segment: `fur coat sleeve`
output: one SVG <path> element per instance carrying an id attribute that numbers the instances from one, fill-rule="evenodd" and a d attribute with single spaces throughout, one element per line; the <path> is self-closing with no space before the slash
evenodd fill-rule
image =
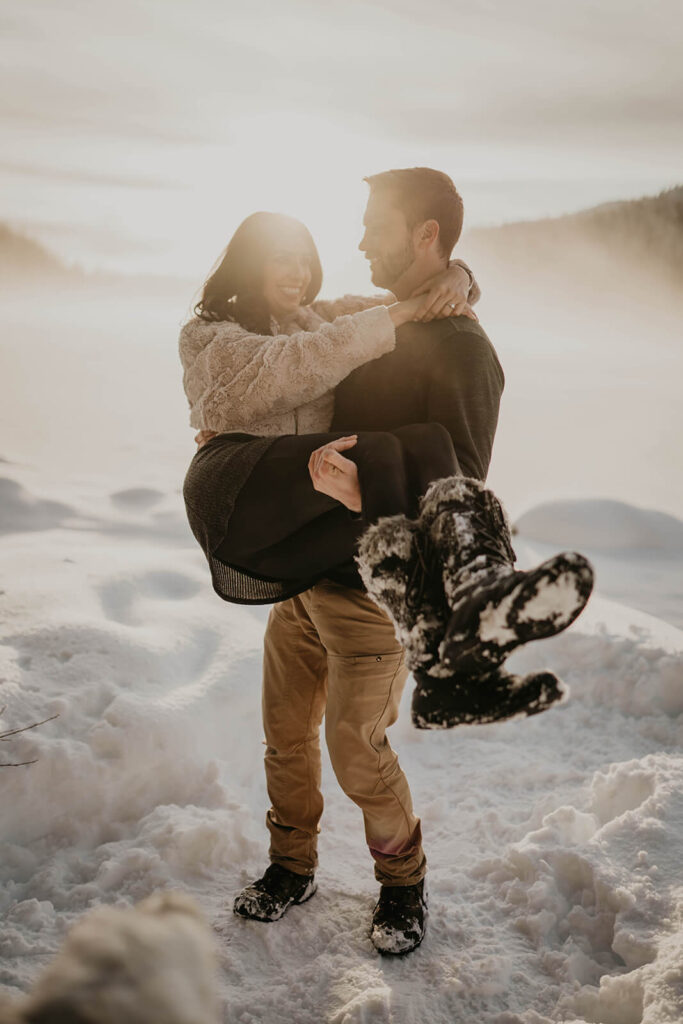
<path id="1" fill-rule="evenodd" d="M 389 292 L 383 292 L 372 296 L 346 295 L 334 300 L 316 300 L 309 307 L 326 321 L 330 322 L 340 316 L 354 313 L 379 306 L 389 306 L 397 301 L 395 296 Z"/>
<path id="2" fill-rule="evenodd" d="M 384 292 L 370 296 L 346 295 L 336 300 L 318 300 L 313 302 L 310 308 L 326 321 L 332 321 L 339 316 L 352 313 L 382 305 L 387 306 L 397 301 L 396 296 L 389 292 Z M 465 261 L 458 259 L 450 260 L 449 266 L 459 265 L 471 276 L 471 283 L 468 298 L 470 305 L 474 305 L 481 298 L 481 291 L 472 271 Z"/>
<path id="3" fill-rule="evenodd" d="M 330 391 L 355 368 L 392 350 L 395 344 L 394 325 L 386 309 L 381 305 L 326 323 L 310 309 L 302 309 L 297 323 L 308 328 L 290 334 L 254 335 L 235 322 L 207 323 L 193 319 L 182 328 L 179 342 L 180 356 L 184 371 L 183 383 L 190 407 L 190 425 L 196 428 L 218 431 L 247 430 L 263 420 L 273 421 Z"/>

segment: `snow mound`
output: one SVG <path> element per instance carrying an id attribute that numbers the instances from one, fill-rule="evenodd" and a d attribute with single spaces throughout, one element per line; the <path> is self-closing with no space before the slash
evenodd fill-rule
<path id="1" fill-rule="evenodd" d="M 541 826 L 507 849 L 502 856 L 481 863 L 472 873 L 490 884 L 516 930 L 541 951 L 545 969 L 558 985 L 558 1000 L 550 1019 L 532 1012 L 502 1015 L 499 1024 L 550 1024 L 551 1020 L 621 1024 L 675 1024 L 680 1020 L 683 940 L 679 925 L 683 902 L 675 838 L 683 820 L 683 761 L 657 754 L 611 766 L 594 776 L 580 805 L 562 805 L 543 818 Z"/>
<path id="2" fill-rule="evenodd" d="M 516 523 L 517 533 L 544 543 L 579 549 L 588 548 L 606 550 L 639 549 L 668 551 L 681 556 L 683 552 L 683 522 L 672 515 L 651 509 L 641 508 L 614 500 L 595 499 L 591 500 L 567 500 L 544 503 L 524 513 Z"/>
<path id="3" fill-rule="evenodd" d="M 163 492 L 153 488 L 140 487 L 138 488 L 129 488 L 112 493 L 109 497 L 115 506 L 124 509 L 146 510 L 156 504 L 164 498 Z"/>
<path id="4" fill-rule="evenodd" d="M 61 502 L 41 499 L 30 494 L 15 480 L 3 476 L 0 480 L 0 534 L 51 529 L 60 526 L 67 519 L 76 514 L 73 508 Z"/>

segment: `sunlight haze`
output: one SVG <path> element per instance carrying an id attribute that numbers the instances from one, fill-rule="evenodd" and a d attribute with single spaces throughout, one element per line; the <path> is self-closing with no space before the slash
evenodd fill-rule
<path id="1" fill-rule="evenodd" d="M 355 251 L 365 191 L 362 176 L 392 166 L 430 165 L 445 169 L 463 192 L 469 226 L 558 214 L 609 200 L 655 192 L 676 183 L 683 161 L 681 119 L 680 4 L 669 0 L 644 6 L 628 2 L 549 4 L 537 0 L 452 3 L 430 0 L 418 9 L 403 0 L 332 7 L 302 0 L 241 5 L 204 0 L 192 5 L 175 0 L 105 4 L 7 0 L 2 6 L 3 85 L 0 102 L 5 147 L 0 169 L 0 216 L 84 267 L 196 277 L 205 273 L 238 223 L 253 209 L 280 209 L 309 223 L 320 246 L 330 292 L 367 287 L 365 265 Z"/>

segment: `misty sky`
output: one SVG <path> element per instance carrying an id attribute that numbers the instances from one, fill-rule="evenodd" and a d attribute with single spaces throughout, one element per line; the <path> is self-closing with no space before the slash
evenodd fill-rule
<path id="1" fill-rule="evenodd" d="M 608 200 L 657 192 L 683 180 L 683 9 L 680 0 L 607 0 L 560 3 L 544 0 L 422 0 L 386 0 L 329 5 L 309 0 L 234 2 L 222 0 L 119 0 L 116 4 L 85 0 L 1 0 L 0 17 L 3 76 L 0 97 L 3 143 L 0 161 L 0 219 L 29 230 L 63 256 L 90 267 L 203 276 L 239 221 L 254 209 L 278 209 L 305 219 L 319 242 L 329 282 L 361 285 L 368 275 L 355 248 L 365 195 L 362 176 L 391 166 L 432 165 L 449 172 L 464 195 L 469 225 L 557 214 Z"/>

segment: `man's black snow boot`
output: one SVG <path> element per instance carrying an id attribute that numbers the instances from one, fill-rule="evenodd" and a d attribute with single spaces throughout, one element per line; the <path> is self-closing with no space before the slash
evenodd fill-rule
<path id="1" fill-rule="evenodd" d="M 540 713 L 556 703 L 560 703 L 567 699 L 568 690 L 553 673 L 546 671 L 522 676 L 511 674 L 498 667 L 484 674 L 475 676 L 464 673 L 456 673 L 449 677 L 436 678 L 421 672 L 415 672 L 416 687 L 412 697 L 411 713 L 414 726 L 420 729 L 444 729 L 464 724 L 483 724 L 502 721 L 519 716 L 528 716 Z"/>
<path id="2" fill-rule="evenodd" d="M 438 649 L 451 613 L 444 596 L 439 563 L 435 559 L 428 535 L 420 529 L 418 523 L 401 515 L 381 519 L 364 533 L 359 542 L 357 562 L 362 580 L 370 597 L 386 612 L 394 625 L 396 636 L 404 649 L 406 666 L 413 671 L 430 669 L 438 660 Z"/>
<path id="3" fill-rule="evenodd" d="M 315 893 L 317 888 L 313 875 L 306 876 L 292 872 L 276 863 L 272 863 L 262 877 L 245 888 L 235 899 L 233 909 L 237 915 L 255 920 L 269 922 L 280 919 L 291 905 L 303 903 Z"/>
<path id="4" fill-rule="evenodd" d="M 439 651 L 440 667 L 429 674 L 449 676 L 454 673 L 483 674 L 499 666 L 515 648 L 530 641 L 552 636 L 567 628 L 583 610 L 593 588 L 593 572 L 590 563 L 577 552 L 565 552 L 554 556 L 528 573 L 514 568 L 515 556 L 505 513 L 494 494 L 473 478 L 449 477 L 432 483 L 421 502 L 420 527 L 428 532 L 433 548 L 441 554 L 443 588 L 451 613 Z"/>
<path id="5" fill-rule="evenodd" d="M 425 879 L 414 885 L 402 886 L 382 885 L 379 898 L 374 910 L 372 922 L 371 941 L 379 952 L 386 955 L 396 955 L 405 954 L 415 949 L 421 942 L 426 932 L 427 899 Z"/>

